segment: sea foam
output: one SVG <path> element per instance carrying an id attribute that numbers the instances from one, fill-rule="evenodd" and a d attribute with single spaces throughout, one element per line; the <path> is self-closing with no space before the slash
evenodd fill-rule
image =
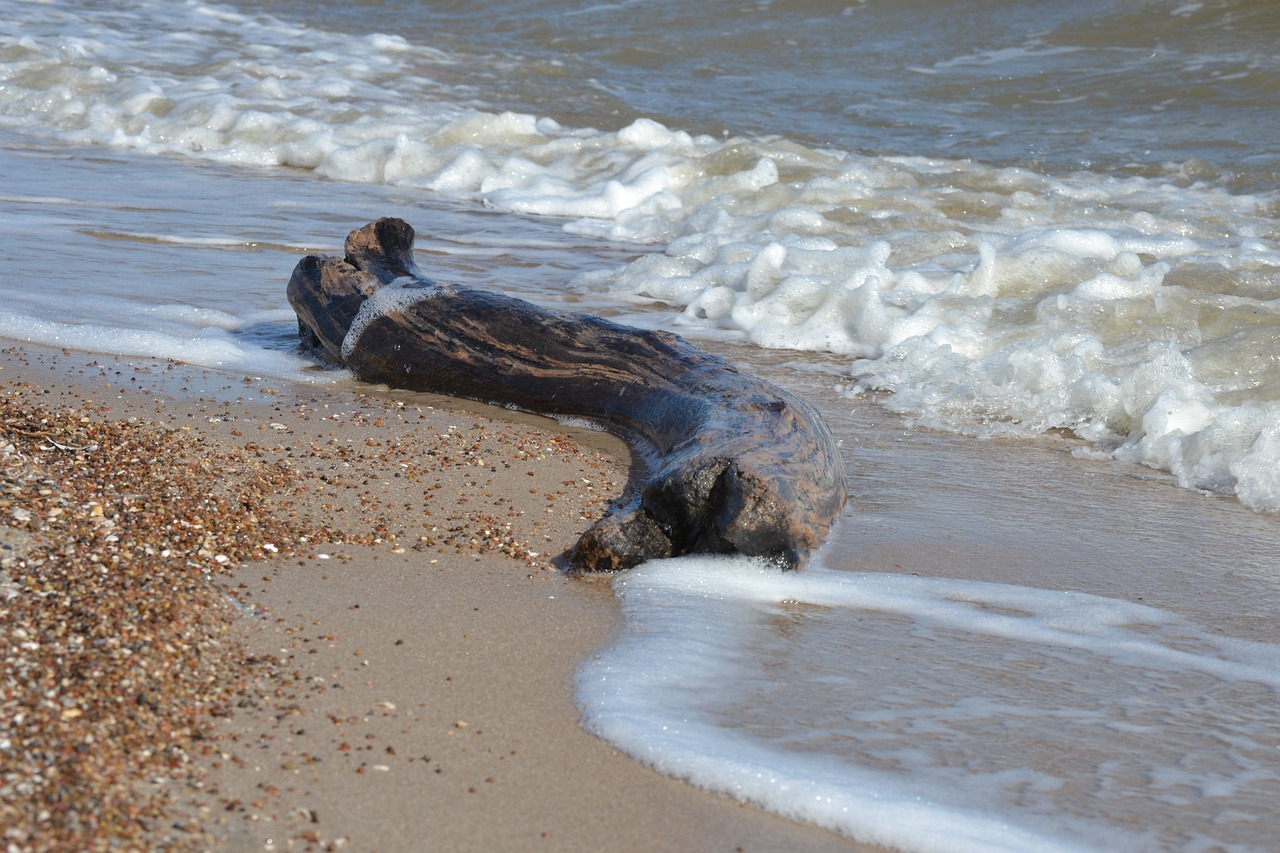
<path id="1" fill-rule="evenodd" d="M 0 311 L 0 336 L 37 345 L 167 360 L 228 371 L 277 376 L 305 382 L 330 382 L 342 378 L 337 374 L 326 375 L 307 370 L 308 364 L 287 348 L 264 346 L 262 341 L 247 339 L 239 333 L 239 327 L 227 329 L 212 324 L 194 331 L 181 321 L 190 320 L 189 313 L 180 306 L 169 306 L 174 310 L 157 312 L 154 320 L 129 328 L 119 325 L 130 320 L 114 312 L 111 323 L 64 322 L 12 311 Z M 181 319 L 178 323 L 164 322 L 166 313 Z"/>
<path id="2" fill-rule="evenodd" d="M 1280 648 L 1222 636 L 1167 611 L 1115 599 L 989 583 L 821 569 L 788 575 L 741 558 L 687 558 L 649 563 L 615 581 L 627 623 L 615 645 L 580 667 L 577 690 L 587 728 L 660 771 L 867 842 L 907 851 L 1195 849 L 1206 840 L 1240 842 L 1276 792 L 1269 776 L 1274 724 L 1232 706 L 1245 695 L 1272 702 L 1280 685 Z M 1132 823 L 1129 802 L 1149 810 Z"/>

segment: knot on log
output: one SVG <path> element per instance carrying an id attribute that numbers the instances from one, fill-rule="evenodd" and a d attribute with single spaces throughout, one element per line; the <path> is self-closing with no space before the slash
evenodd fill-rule
<path id="1" fill-rule="evenodd" d="M 500 404 L 536 413 L 589 419 L 626 440 L 640 460 L 625 493 L 570 551 L 570 564 L 576 570 L 623 570 L 649 559 L 696 553 L 743 554 L 771 559 L 789 568 L 799 567 L 824 538 L 845 502 L 843 464 L 832 436 L 813 408 L 782 389 L 745 373 L 670 333 L 631 328 L 589 315 L 545 309 L 505 294 L 431 281 L 413 263 L 413 229 L 401 219 L 381 219 L 349 234 L 344 257 L 310 256 L 299 262 L 288 285 L 288 298 L 298 317 L 302 345 L 366 381 Z"/>

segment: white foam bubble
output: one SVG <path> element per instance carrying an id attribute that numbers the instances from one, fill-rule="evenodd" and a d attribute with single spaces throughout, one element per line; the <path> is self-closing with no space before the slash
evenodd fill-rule
<path id="1" fill-rule="evenodd" d="M 1256 510 L 1280 507 L 1280 499 L 1263 467 L 1239 463 L 1260 434 L 1206 451 L 1215 434 L 1196 435 L 1218 421 L 1237 422 L 1249 406 L 1270 409 L 1280 371 L 1260 361 L 1251 329 L 1274 315 L 1275 285 L 1258 286 L 1251 269 L 1280 267 L 1280 249 L 1253 237 L 1264 200 L 1153 181 L 1082 175 L 1060 180 L 1028 172 L 900 158 L 891 163 L 848 156 L 835 159 L 790 149 L 788 192 L 716 195 L 686 184 L 680 202 L 651 216 L 620 220 L 637 240 L 653 234 L 679 234 L 663 253 L 643 257 L 624 268 L 582 276 L 578 288 L 676 308 L 671 323 L 687 335 L 743 340 L 774 348 L 823 350 L 853 356 L 854 394 L 869 389 L 893 391 L 886 403 L 930 426 L 989 435 L 1029 435 L 1063 427 L 1128 461 L 1169 470 L 1188 487 L 1234 493 Z M 1172 345 L 1190 368 L 1183 379 L 1145 367 Z M 1200 284 L 1206 276 L 1229 288 L 1233 275 L 1250 282 L 1250 294 L 1222 294 Z M 1251 388 L 1268 389 L 1266 399 L 1248 400 Z M 1102 200 L 1112 213 L 1096 214 Z"/>
<path id="2" fill-rule="evenodd" d="M 115 355 L 169 359 L 193 365 L 232 371 L 283 377 L 305 382 L 332 381 L 340 377 L 337 373 L 317 374 L 309 370 L 310 363 L 291 351 L 266 347 L 257 341 L 246 340 L 234 333 L 241 325 L 228 316 L 182 306 L 174 306 L 155 311 L 153 316 L 162 322 L 133 325 L 119 311 L 111 315 L 112 323 L 62 322 L 12 311 L 0 311 L 0 337 L 33 344 Z"/>
<path id="3" fill-rule="evenodd" d="M 360 338 L 364 334 L 370 323 L 390 313 L 402 311 L 421 299 L 423 294 L 424 280 L 410 277 L 402 277 L 380 286 L 361 304 L 344 337 L 341 348 L 341 355 L 344 360 L 349 359 Z"/>
<path id="4" fill-rule="evenodd" d="M 1154 608 L 1095 596 L 973 582 L 819 570 L 787 575 L 742 559 L 685 559 L 648 563 L 617 581 L 627 626 L 615 645 L 580 669 L 577 689 L 586 727 L 663 772 L 864 841 L 907 851 L 1127 849 L 1193 849 L 1197 834 L 1230 846 L 1237 825 L 1208 829 L 1202 812 L 1230 808 L 1258 819 L 1277 780 L 1257 771 L 1269 759 L 1268 723 L 1231 706 L 1233 691 L 1262 690 L 1272 701 L 1280 684 L 1280 648 L 1231 639 Z M 1170 805 L 1129 820 L 1123 803 L 1141 789 Z M 1190 803 L 1173 793 L 1191 787 L 1214 794 L 1216 801 Z M 1199 725 L 1204 736 L 1181 735 Z"/>

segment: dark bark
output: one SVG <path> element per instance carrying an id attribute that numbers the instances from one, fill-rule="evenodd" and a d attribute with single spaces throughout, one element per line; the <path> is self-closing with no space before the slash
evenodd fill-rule
<path id="1" fill-rule="evenodd" d="M 299 262 L 287 289 L 305 343 L 366 381 L 502 404 L 533 412 L 588 419 L 627 440 L 641 462 L 625 494 L 576 544 L 569 559 L 576 570 L 626 569 L 646 559 L 697 553 L 738 553 L 769 558 L 794 569 L 822 542 L 845 501 L 843 465 L 831 434 L 811 407 L 778 387 L 742 372 L 670 333 L 634 329 L 588 315 L 548 310 L 503 294 L 429 281 L 413 263 L 413 228 L 399 219 L 383 219 L 350 233 L 344 259 L 310 256 Z"/>

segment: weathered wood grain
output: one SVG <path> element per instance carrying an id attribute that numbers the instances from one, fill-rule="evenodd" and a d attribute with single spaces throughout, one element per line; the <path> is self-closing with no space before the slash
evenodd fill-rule
<path id="1" fill-rule="evenodd" d="M 549 310 L 500 293 L 430 281 L 413 263 L 413 229 L 400 219 L 381 219 L 348 235 L 344 258 L 309 256 L 298 264 L 288 286 L 288 298 L 297 313 L 302 343 L 366 381 L 507 405 L 532 412 L 589 419 L 628 441 L 640 462 L 624 496 L 580 539 L 569 558 L 576 570 L 626 569 L 646 559 L 697 553 L 735 553 L 765 557 L 794 569 L 822 542 L 845 501 L 843 466 L 834 440 L 817 414 L 806 403 L 667 332 L 638 330 L 585 314 Z"/>

